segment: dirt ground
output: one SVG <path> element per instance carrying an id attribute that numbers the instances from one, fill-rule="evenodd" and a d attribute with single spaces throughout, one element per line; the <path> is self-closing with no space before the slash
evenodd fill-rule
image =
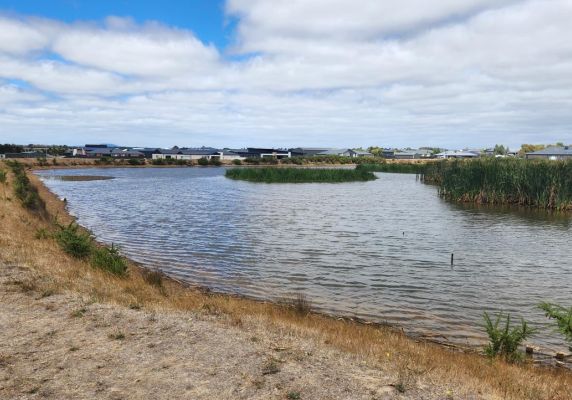
<path id="1" fill-rule="evenodd" d="M 259 324 L 246 322 L 234 323 L 224 315 L 216 316 L 177 312 L 151 312 L 108 304 L 101 304 L 71 293 L 58 294 L 36 291 L 33 273 L 24 267 L 0 264 L 0 398 L 5 399 L 328 399 L 391 399 L 396 398 L 447 399 L 447 389 L 426 386 L 400 393 L 394 385 L 397 378 L 363 362 L 357 357 L 334 350 L 321 343 L 262 328 Z"/>

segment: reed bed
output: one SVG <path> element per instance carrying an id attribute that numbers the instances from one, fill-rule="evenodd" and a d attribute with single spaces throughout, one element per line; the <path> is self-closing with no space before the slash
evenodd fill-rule
<path id="1" fill-rule="evenodd" d="M 378 163 L 376 164 L 359 164 L 355 169 L 361 169 L 372 172 L 400 173 L 415 174 L 422 174 L 425 172 L 426 164 L 424 163 Z"/>
<path id="2" fill-rule="evenodd" d="M 243 180 L 252 182 L 271 183 L 336 183 L 358 181 L 368 181 L 376 179 L 375 175 L 369 171 L 361 169 L 315 169 L 293 168 L 234 168 L 226 171 L 225 176 L 230 179 Z"/>
<path id="3" fill-rule="evenodd" d="M 572 161 L 560 161 L 486 158 L 485 159 L 444 161 L 430 164 L 426 167 L 423 178 L 426 183 L 433 183 L 439 186 L 440 195 L 450 200 L 464 202 L 473 202 L 481 204 L 512 204 L 550 210 L 572 210 Z"/>

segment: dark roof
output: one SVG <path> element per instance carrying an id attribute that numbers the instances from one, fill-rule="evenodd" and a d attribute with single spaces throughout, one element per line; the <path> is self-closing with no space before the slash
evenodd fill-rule
<path id="1" fill-rule="evenodd" d="M 538 155 L 555 156 L 559 156 L 563 155 L 572 156 L 572 149 L 568 146 L 563 147 L 557 146 L 552 146 L 538 151 L 526 153 L 528 155 Z"/>

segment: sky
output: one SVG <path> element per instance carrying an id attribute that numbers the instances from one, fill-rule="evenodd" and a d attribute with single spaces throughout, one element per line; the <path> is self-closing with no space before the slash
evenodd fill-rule
<path id="1" fill-rule="evenodd" d="M 505 144 L 516 150 L 523 143 L 572 142 L 572 0 L 273 0 L 88 0 L 0 0 L 0 142 L 65 144 L 112 143 L 130 146 L 229 146 L 412 147 L 475 148 Z"/>

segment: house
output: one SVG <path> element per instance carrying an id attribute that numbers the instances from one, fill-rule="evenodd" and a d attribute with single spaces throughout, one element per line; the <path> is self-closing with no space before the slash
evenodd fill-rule
<path id="1" fill-rule="evenodd" d="M 142 152 L 134 150 L 128 148 L 124 149 L 117 148 L 113 148 L 110 153 L 111 157 L 116 158 L 143 158 L 146 156 Z"/>
<path id="2" fill-rule="evenodd" d="M 538 159 L 561 160 L 572 160 L 572 148 L 569 146 L 560 147 L 558 146 L 552 146 L 542 150 L 526 153 L 526 159 Z"/>
<path id="3" fill-rule="evenodd" d="M 0 159 L 29 158 L 45 158 L 46 154 L 41 152 L 31 151 L 26 151 L 28 152 L 12 153 L 8 153 L 0 154 Z"/>
<path id="4" fill-rule="evenodd" d="M 435 156 L 438 158 L 445 159 L 453 158 L 460 159 L 466 159 L 475 158 L 479 157 L 479 154 L 473 151 L 469 151 L 465 150 L 456 151 L 452 150 L 454 151 L 447 151 L 439 153 Z"/>
<path id="5" fill-rule="evenodd" d="M 323 152 L 331 149 L 327 148 L 315 148 L 303 147 L 299 147 L 297 148 L 293 148 L 289 149 L 290 152 L 292 156 L 313 156 Z"/>
<path id="6" fill-rule="evenodd" d="M 246 158 L 259 158 L 270 157 L 279 159 L 284 158 L 291 158 L 292 154 L 289 150 L 280 149 L 264 148 L 246 148 L 244 149 L 229 149 L 232 153 L 237 154 L 241 157 Z"/>
<path id="7" fill-rule="evenodd" d="M 152 159 L 163 159 L 186 160 L 197 160 L 203 158 L 205 158 L 209 160 L 213 158 L 221 158 L 221 153 L 218 149 L 206 147 L 196 148 L 180 148 L 176 147 L 171 149 L 157 149 L 155 153 L 152 154 Z"/>
<path id="8" fill-rule="evenodd" d="M 330 149 L 314 154 L 319 156 L 323 155 L 338 156 L 342 156 L 356 158 L 354 157 L 372 156 L 372 154 L 371 153 L 359 150 L 347 149 L 344 148 L 340 149 Z"/>
<path id="9" fill-rule="evenodd" d="M 431 158 L 432 154 L 431 150 L 425 149 L 414 149 L 410 150 L 404 150 L 395 152 L 393 158 L 398 159 L 422 159 Z"/>

